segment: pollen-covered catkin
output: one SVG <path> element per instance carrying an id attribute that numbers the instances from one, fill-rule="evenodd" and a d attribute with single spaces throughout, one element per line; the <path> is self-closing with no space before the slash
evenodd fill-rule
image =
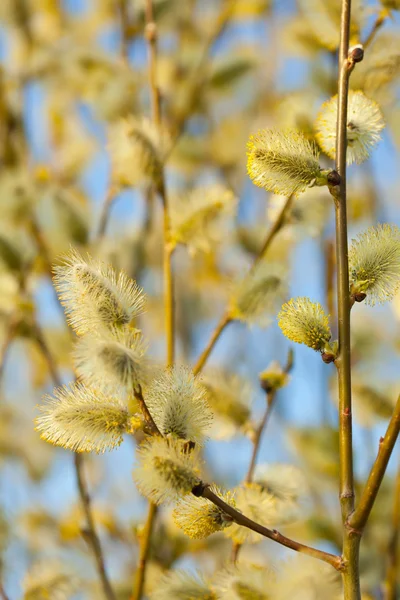
<path id="1" fill-rule="evenodd" d="M 85 258 L 72 249 L 64 258 L 61 264 L 55 267 L 54 283 L 61 302 L 64 307 L 68 322 L 78 335 L 90 334 L 94 335 L 117 328 L 132 327 L 136 317 L 143 312 L 145 299 L 142 289 L 122 271 L 117 274 L 112 267 L 106 265 L 100 261 L 94 261 L 89 255 Z"/>
<path id="2" fill-rule="evenodd" d="M 206 433 L 210 427 L 212 420 L 212 413 L 206 398 L 206 390 L 188 368 L 177 366 L 164 372 L 161 376 L 154 379 L 146 391 L 146 404 L 159 430 L 164 436 L 171 435 L 184 440 L 189 440 L 202 445 Z"/>
<path id="3" fill-rule="evenodd" d="M 196 450 L 189 452 L 186 445 L 179 439 L 155 437 L 142 445 L 137 453 L 139 461 L 138 467 L 134 469 L 133 476 L 139 491 L 150 500 L 157 504 L 175 501 L 190 493 L 199 482 L 198 454 Z"/>
<path id="4" fill-rule="evenodd" d="M 347 164 L 355 163 L 359 164 L 368 159 L 372 150 L 381 138 L 380 133 L 385 126 L 383 116 L 377 103 L 366 97 L 362 91 L 350 91 L 348 99 L 347 134 Z M 338 101 L 336 95 L 323 105 L 315 124 L 317 140 L 323 151 L 331 158 L 335 158 L 337 109 Z"/>
<path id="5" fill-rule="evenodd" d="M 388 224 L 380 224 L 371 227 L 357 236 L 350 246 L 349 253 L 350 286 L 352 294 L 363 293 L 367 294 L 366 303 L 372 305 L 391 300 L 400 288 L 400 230 L 397 226 Z"/>
<path id="6" fill-rule="evenodd" d="M 329 324 L 329 318 L 325 313 L 321 305 L 313 302 L 309 299 L 304 297 L 299 297 L 291 300 L 283 305 L 278 317 L 278 324 L 285 336 L 292 341 L 299 343 L 304 344 L 317 351 L 322 351 L 331 338 L 331 332 Z"/>
<path id="7" fill-rule="evenodd" d="M 175 523 L 183 530 L 185 534 L 192 538 L 200 539 L 205 538 L 214 533 L 221 531 L 232 524 L 232 518 L 221 509 L 205 498 L 193 496 L 187 496 L 179 502 L 173 513 Z M 230 492 L 223 493 L 218 487 L 212 485 L 211 490 L 231 506 L 235 507 L 234 495 Z"/>
<path id="8" fill-rule="evenodd" d="M 314 142 L 307 139 L 302 132 L 295 130 L 286 130 L 282 131 L 271 129 L 265 129 L 251 136 L 248 143 L 248 153 L 247 169 L 250 177 L 256 185 L 276 194 L 288 195 L 293 194 L 297 195 L 305 190 L 309 185 L 324 184 L 318 160 L 319 154 L 318 147 Z"/>
<path id="9" fill-rule="evenodd" d="M 54 396 L 45 396 L 45 403 L 38 407 L 41 414 L 36 420 L 36 427 L 43 439 L 58 446 L 77 452 L 93 452 L 101 453 L 114 448 L 122 442 L 123 434 L 132 431 L 133 422 L 127 409 L 119 398 L 113 397 L 98 389 L 88 388 L 80 382 L 54 390 Z"/>

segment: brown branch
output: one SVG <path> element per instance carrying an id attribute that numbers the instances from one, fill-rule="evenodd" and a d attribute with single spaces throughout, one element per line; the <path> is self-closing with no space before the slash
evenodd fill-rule
<path id="1" fill-rule="evenodd" d="M 400 431 L 400 396 L 399 396 L 392 416 L 389 423 L 385 436 L 381 438 L 377 457 L 371 471 L 364 489 L 360 497 L 360 500 L 355 510 L 350 516 L 347 525 L 361 534 L 367 522 L 379 490 L 391 455 Z"/>
<path id="2" fill-rule="evenodd" d="M 336 140 L 336 170 L 340 177 L 339 185 L 329 187 L 335 202 L 337 276 L 337 300 L 339 351 L 338 357 L 335 361 L 338 373 L 339 409 L 339 492 L 343 526 L 343 551 L 342 556 L 345 566 L 343 577 L 344 600 L 361 600 L 359 566 L 359 555 L 360 537 L 354 534 L 347 525 L 347 521 L 354 509 L 353 445 L 352 440 L 351 354 L 349 274 L 348 258 L 346 176 L 347 130 L 347 117 L 349 78 L 357 60 L 362 60 L 362 50 L 356 49 L 349 54 L 349 45 L 351 14 L 351 0 L 342 0 L 338 73 L 338 106 Z"/>
<path id="3" fill-rule="evenodd" d="M 264 433 L 274 406 L 277 392 L 277 387 L 269 387 L 266 391 L 266 396 L 267 406 L 263 417 L 256 430 L 253 442 L 253 449 L 249 467 L 244 481 L 247 483 L 252 483 L 254 472 L 261 443 L 261 440 Z M 291 370 L 293 366 L 293 350 L 289 349 L 286 365 L 284 369 L 284 373 L 288 374 Z M 240 550 L 242 544 L 236 542 L 233 547 L 232 556 L 232 561 L 236 564 Z"/>
<path id="4" fill-rule="evenodd" d="M 261 525 L 250 519 L 229 505 L 216 495 L 210 488 L 208 484 L 201 483 L 192 490 L 194 496 L 206 498 L 221 509 L 232 518 L 234 522 L 282 545 L 293 550 L 313 557 L 329 564 L 339 571 L 343 570 L 343 565 L 341 557 L 336 555 L 331 554 L 302 544 L 284 536 L 277 531 L 269 529 Z"/>
<path id="5" fill-rule="evenodd" d="M 398 588 L 398 577 L 400 562 L 399 541 L 400 543 L 400 466 L 399 464 L 394 489 L 394 503 L 392 523 L 392 529 L 388 552 L 388 565 L 385 600 L 396 600 L 400 591 Z"/>
<path id="6" fill-rule="evenodd" d="M 149 430 L 149 433 L 160 436 L 162 435 L 157 426 L 144 400 L 141 386 L 139 385 L 134 391 L 134 396 L 138 403 Z"/>

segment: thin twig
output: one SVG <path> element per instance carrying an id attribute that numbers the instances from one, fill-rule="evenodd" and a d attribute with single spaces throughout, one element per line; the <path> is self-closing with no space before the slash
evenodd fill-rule
<path id="1" fill-rule="evenodd" d="M 105 199 L 102 206 L 101 211 L 98 230 L 96 236 L 96 242 L 101 241 L 105 234 L 109 220 L 112 206 L 116 199 L 116 193 L 114 188 L 110 185 Z"/>
<path id="2" fill-rule="evenodd" d="M 361 534 L 361 533 L 366 524 L 373 506 L 385 473 L 386 469 L 388 463 L 400 431 L 400 396 L 399 396 L 385 435 L 380 441 L 378 454 L 369 476 L 363 492 L 361 494 L 359 502 L 355 510 L 348 519 L 348 526 Z"/>
<path id="3" fill-rule="evenodd" d="M 385 600 L 396 600 L 400 591 L 398 587 L 398 581 L 400 562 L 400 553 L 399 549 L 400 535 L 400 466 L 399 464 L 394 489 L 394 503 L 392 523 L 392 529 L 388 552 L 388 565 Z"/>
<path id="4" fill-rule="evenodd" d="M 339 571 L 343 570 L 343 565 L 341 557 L 336 555 L 331 554 L 302 544 L 284 536 L 277 531 L 269 529 L 261 525 L 250 519 L 226 503 L 213 492 L 207 484 L 201 483 L 191 491 L 196 496 L 206 498 L 221 509 L 234 520 L 234 522 L 251 530 L 286 547 L 296 551 L 313 557 L 323 561 L 329 564 Z"/>
<path id="5" fill-rule="evenodd" d="M 258 263 L 264 258 L 272 242 L 277 234 L 282 228 L 285 222 L 286 217 L 291 207 L 293 199 L 293 196 L 289 196 L 283 206 L 275 221 L 274 221 L 259 252 L 255 258 L 249 272 L 253 272 Z M 216 325 L 206 346 L 197 361 L 193 369 L 194 374 L 198 374 L 203 368 L 216 343 L 227 326 L 232 320 L 227 309 Z"/>
<path id="6" fill-rule="evenodd" d="M 377 33 L 380 29 L 384 23 L 388 15 L 388 13 L 387 9 L 382 9 L 378 15 L 370 33 L 369 34 L 363 44 L 364 49 L 366 49 L 371 44 L 375 37 Z"/>
<path id="7" fill-rule="evenodd" d="M 20 320 L 18 313 L 11 316 L 8 325 L 4 339 L 0 349 L 0 383 L 2 382 L 4 374 L 5 366 L 8 354 L 12 343 L 15 338 L 18 327 Z"/>
<path id="8" fill-rule="evenodd" d="M 85 516 L 86 524 L 86 538 L 92 550 L 95 560 L 98 574 L 101 582 L 104 595 L 107 600 L 116 600 L 116 599 L 106 572 L 105 561 L 100 541 L 96 531 L 95 524 L 91 508 L 91 501 L 87 486 L 83 474 L 83 456 L 75 452 L 74 457 L 74 466 L 79 494 Z M 62 386 L 62 379 L 53 356 L 48 346 L 41 328 L 39 324 L 35 323 L 33 331 L 36 341 L 47 363 L 49 371 L 55 385 Z"/>
<path id="9" fill-rule="evenodd" d="M 207 344 L 197 361 L 193 369 L 194 374 L 197 375 L 203 368 L 209 356 L 220 336 L 227 326 L 232 320 L 228 312 L 224 313 L 215 327 Z"/>
<path id="10" fill-rule="evenodd" d="M 10 600 L 9 597 L 6 592 L 2 583 L 0 581 L 0 596 L 1 600 Z"/>
<path id="11" fill-rule="evenodd" d="M 336 141 L 336 170 L 340 176 L 340 184 L 331 190 L 335 203 L 336 231 L 337 281 L 338 330 L 339 344 L 339 355 L 335 362 L 338 373 L 339 403 L 339 469 L 340 473 L 339 490 L 343 527 L 343 557 L 346 567 L 343 573 L 344 595 L 345 600 L 360 600 L 359 561 L 359 550 L 360 538 L 353 535 L 346 525 L 348 519 L 354 508 L 353 452 L 352 439 L 351 359 L 350 324 L 350 307 L 347 224 L 346 177 L 347 128 L 347 113 L 349 82 L 350 73 L 354 67 L 354 61 L 349 60 L 349 45 L 351 10 L 351 0 L 342 0 L 339 58 L 338 99 L 338 107 Z"/>
<path id="12" fill-rule="evenodd" d="M 248 470 L 244 481 L 251 484 L 261 443 L 262 435 L 266 427 L 270 417 L 276 395 L 276 390 L 272 390 L 267 393 L 267 406 L 262 419 L 259 424 L 254 434 L 253 447 L 251 458 Z M 238 542 L 235 542 L 232 549 L 232 562 L 236 565 L 242 544 Z"/>
<path id="13" fill-rule="evenodd" d="M 145 580 L 145 574 L 150 547 L 151 537 L 156 515 L 158 509 L 157 505 L 153 503 L 149 503 L 149 509 L 143 531 L 140 536 L 141 540 L 139 556 L 135 579 L 135 583 L 133 595 L 131 596 L 131 600 L 137 600 L 142 598 Z"/>
<path id="14" fill-rule="evenodd" d="M 120 25 L 121 41 L 121 55 L 124 61 L 128 62 L 129 57 L 128 55 L 130 39 L 129 24 L 129 17 L 128 4 L 127 0 L 116 0 L 116 7 L 119 18 Z"/>
<path id="15" fill-rule="evenodd" d="M 256 464 L 257 459 L 260 448 L 262 436 L 269 420 L 273 408 L 276 395 L 276 390 L 271 390 L 267 392 L 267 406 L 262 419 L 260 423 L 255 432 L 253 444 L 253 449 L 249 466 L 248 471 L 245 478 L 245 482 L 249 483 L 252 481 Z"/>
<path id="16" fill-rule="evenodd" d="M 247 483 L 252 483 L 255 468 L 263 434 L 264 434 L 274 406 L 277 392 L 277 388 L 270 388 L 266 390 L 266 402 L 267 406 L 262 419 L 259 424 L 255 432 L 253 443 L 253 449 L 249 466 L 246 476 L 244 480 Z M 288 374 L 291 370 L 293 366 L 293 350 L 289 349 L 286 365 L 283 373 Z M 242 544 L 238 543 L 233 544 L 232 557 L 232 561 L 236 564 Z"/>
<path id="17" fill-rule="evenodd" d="M 161 436 L 161 433 L 158 428 L 144 400 L 141 386 L 139 385 L 137 389 L 134 390 L 134 396 L 137 401 L 144 418 L 149 429 L 151 434 Z"/>
<path id="18" fill-rule="evenodd" d="M 95 557 L 97 569 L 101 581 L 104 594 L 107 600 L 116 600 L 116 599 L 106 572 L 105 563 L 102 549 L 99 538 L 96 532 L 94 520 L 91 505 L 91 501 L 86 482 L 83 473 L 83 456 L 78 453 L 74 453 L 74 459 L 75 469 L 78 488 L 85 516 L 87 527 L 87 539 Z"/>

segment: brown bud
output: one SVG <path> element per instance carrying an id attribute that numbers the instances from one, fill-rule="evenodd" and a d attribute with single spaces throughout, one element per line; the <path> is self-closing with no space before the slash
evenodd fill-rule
<path id="1" fill-rule="evenodd" d="M 356 302 L 360 303 L 364 301 L 367 295 L 366 293 L 358 292 L 359 293 L 355 293 L 353 297 Z"/>
<path id="2" fill-rule="evenodd" d="M 327 179 L 329 187 L 330 186 L 336 186 L 340 185 L 341 180 L 340 176 L 338 172 L 334 170 L 333 170 L 328 174 Z"/>
<path id="3" fill-rule="evenodd" d="M 260 377 L 260 385 L 263 390 L 267 393 L 272 391 L 273 389 L 273 385 L 271 385 L 271 381 L 268 379 L 261 379 Z"/>
<path id="4" fill-rule="evenodd" d="M 335 356 L 334 355 L 330 353 L 325 352 L 321 354 L 321 357 L 324 363 L 327 364 L 334 362 L 335 358 Z"/>
<path id="5" fill-rule="evenodd" d="M 349 52 L 348 57 L 352 62 L 357 63 L 362 61 L 364 56 L 364 50 L 361 44 L 358 44 L 349 49 Z"/>

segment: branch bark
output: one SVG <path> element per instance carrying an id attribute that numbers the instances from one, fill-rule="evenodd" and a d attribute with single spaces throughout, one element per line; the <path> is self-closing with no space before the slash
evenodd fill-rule
<path id="1" fill-rule="evenodd" d="M 348 520 L 348 525 L 359 532 L 362 532 L 367 522 L 378 493 L 391 455 L 400 431 L 400 397 L 399 395 L 395 409 L 391 418 L 385 435 L 380 441 L 378 454 L 371 471 L 357 507 Z"/>
<path id="2" fill-rule="evenodd" d="M 261 535 L 295 551 L 306 554 L 329 564 L 339 571 L 343 570 L 343 565 L 341 557 L 302 544 L 284 536 L 275 530 L 271 530 L 253 521 L 229 505 L 220 498 L 210 489 L 209 485 L 202 483 L 194 488 L 192 492 L 195 496 L 206 498 L 221 509 L 238 524 L 258 533 Z"/>
<path id="3" fill-rule="evenodd" d="M 349 59 L 349 45 L 351 10 L 351 0 L 342 0 L 339 58 L 338 99 L 338 107 L 336 141 L 336 170 L 340 176 L 340 185 L 330 189 L 335 201 L 336 235 L 337 276 L 338 331 L 339 343 L 339 355 L 335 362 L 338 372 L 339 404 L 339 440 L 340 474 L 339 490 L 343 527 L 343 559 L 345 566 L 343 572 L 344 600 L 361 600 L 359 573 L 359 554 L 360 536 L 347 526 L 347 521 L 354 509 L 353 451 L 352 440 L 351 356 L 349 275 L 348 258 L 346 178 L 347 126 L 347 114 L 349 78 L 355 62 Z"/>

